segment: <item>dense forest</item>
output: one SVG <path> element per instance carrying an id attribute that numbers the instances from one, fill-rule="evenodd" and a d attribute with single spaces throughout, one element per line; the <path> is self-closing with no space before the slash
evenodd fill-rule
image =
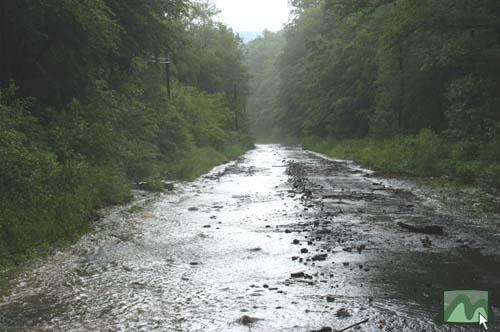
<path id="1" fill-rule="evenodd" d="M 282 33 L 267 33 L 248 45 L 247 61 L 253 77 L 250 84 L 254 88 L 249 100 L 249 116 L 257 134 L 265 133 L 272 136 L 259 136 L 265 140 L 300 140 L 311 148 L 343 158 L 353 158 L 382 170 L 428 176 L 449 176 L 467 184 L 483 184 L 490 188 L 499 188 L 500 181 L 500 2 L 493 0 L 476 1 L 464 0 L 292 0 L 292 17 Z"/>
<path id="2" fill-rule="evenodd" d="M 237 155 L 252 146 L 244 111 L 248 89 L 248 75 L 243 62 L 243 46 L 239 37 L 229 28 L 215 20 L 216 9 L 207 1 L 167 0 L 144 1 L 126 0 L 38 0 L 28 1 L 6 0 L 0 3 L 0 54 L 1 58 L 0 135 L 0 265 L 15 262 L 76 238 L 89 228 L 97 208 L 127 201 L 131 196 L 131 188 L 138 187 L 161 190 L 165 179 L 189 179 L 206 171 L 212 166 Z"/>

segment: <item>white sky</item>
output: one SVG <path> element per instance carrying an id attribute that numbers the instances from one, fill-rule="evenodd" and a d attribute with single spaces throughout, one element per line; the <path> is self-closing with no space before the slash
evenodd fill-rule
<path id="1" fill-rule="evenodd" d="M 266 29 L 272 31 L 278 31 L 282 29 L 282 25 L 287 22 L 289 13 L 288 0 L 212 0 L 221 12 L 218 17 L 222 22 L 233 28 L 235 32 L 252 31 L 261 32 Z"/>

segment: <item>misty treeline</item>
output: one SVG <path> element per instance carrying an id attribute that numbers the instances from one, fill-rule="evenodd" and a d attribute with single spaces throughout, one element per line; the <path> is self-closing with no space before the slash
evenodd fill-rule
<path id="1" fill-rule="evenodd" d="M 337 144 L 336 152 L 340 157 L 355 158 L 382 169 L 421 175 L 443 175 L 456 176 L 467 183 L 486 182 L 500 186 L 500 1 L 491 0 L 292 0 L 293 10 L 291 20 L 282 32 L 266 34 L 249 45 L 246 61 L 253 76 L 250 85 L 258 88 L 251 91 L 248 109 L 253 129 L 262 139 L 300 138 L 313 148 L 325 151 Z"/>
<path id="2" fill-rule="evenodd" d="M 18 261 L 56 245 L 75 239 L 88 228 L 96 208 L 125 201 L 130 198 L 133 184 L 152 189 L 162 189 L 162 179 L 191 178 L 229 157 L 235 156 L 251 146 L 244 109 L 248 88 L 241 41 L 229 28 L 214 20 L 215 9 L 205 1 L 171 0 L 138 1 L 134 0 L 2 0 L 0 6 L 0 264 Z M 171 98 L 168 93 L 166 60 L 170 60 Z"/>

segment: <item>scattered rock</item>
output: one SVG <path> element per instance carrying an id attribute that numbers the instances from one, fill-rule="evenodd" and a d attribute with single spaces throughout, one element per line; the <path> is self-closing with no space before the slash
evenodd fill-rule
<path id="1" fill-rule="evenodd" d="M 136 288 L 145 288 L 146 284 L 142 282 L 138 281 L 134 282 L 132 282 L 132 286 L 134 286 Z"/>
<path id="2" fill-rule="evenodd" d="M 329 296 L 326 296 L 326 301 L 329 303 L 335 302 L 335 297 L 331 295 L 327 295 Z"/>
<path id="3" fill-rule="evenodd" d="M 243 316 L 237 320 L 238 323 L 243 325 L 246 326 L 251 325 L 255 323 L 261 319 L 245 315 Z"/>
<path id="4" fill-rule="evenodd" d="M 293 241 L 294 246 L 295 245 L 299 245 L 300 243 L 300 241 L 296 239 L 294 240 Z"/>
<path id="5" fill-rule="evenodd" d="M 432 241 L 428 238 L 430 237 L 426 237 L 423 239 L 421 239 L 422 244 L 424 248 L 430 248 L 432 245 Z"/>
<path id="6" fill-rule="evenodd" d="M 299 272 L 295 273 L 292 273 L 291 276 L 293 278 L 303 278 L 305 277 L 305 273 L 303 272 Z"/>
<path id="7" fill-rule="evenodd" d="M 128 266 L 124 266 L 122 267 L 124 271 L 129 272 L 133 271 L 133 268 Z"/>
<path id="8" fill-rule="evenodd" d="M 345 318 L 350 317 L 352 316 L 350 312 L 347 309 L 343 308 L 342 308 L 337 311 L 336 316 L 340 318 Z"/>
<path id="9" fill-rule="evenodd" d="M 300 252 L 303 254 L 305 254 L 309 252 L 310 251 L 306 248 L 302 248 Z"/>
<path id="10" fill-rule="evenodd" d="M 210 228 L 213 226 L 209 225 L 204 225 L 203 228 Z"/>
<path id="11" fill-rule="evenodd" d="M 328 256 L 327 254 L 319 254 L 317 255 L 316 255 L 312 257 L 312 261 L 325 261 Z"/>

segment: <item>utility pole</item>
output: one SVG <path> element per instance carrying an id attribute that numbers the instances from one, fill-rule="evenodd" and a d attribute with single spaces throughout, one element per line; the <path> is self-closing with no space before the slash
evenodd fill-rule
<path id="1" fill-rule="evenodd" d="M 166 82 L 168 98 L 171 99 L 171 93 L 170 70 L 170 66 L 171 60 L 170 62 L 170 57 L 167 55 L 166 61 L 164 62 L 166 66 Z"/>
<path id="2" fill-rule="evenodd" d="M 165 71 L 166 84 L 167 90 L 168 98 L 171 99 L 171 79 L 170 66 L 171 62 L 170 57 L 167 53 L 167 56 L 163 58 L 164 57 L 157 57 L 153 59 L 153 62 L 160 64 L 166 64 Z"/>
<path id="3" fill-rule="evenodd" d="M 404 123 L 403 114 L 405 103 L 404 105 L 404 100 L 406 92 L 406 83 L 405 78 L 404 67 L 403 48 L 400 40 L 399 49 L 399 57 L 398 57 L 400 77 L 400 96 L 398 114 L 398 128 L 399 134 L 404 134 Z"/>
<path id="4" fill-rule="evenodd" d="M 235 83 L 233 87 L 233 103 L 234 111 L 235 129 L 238 130 L 239 130 L 239 122 L 237 98 L 238 98 L 238 85 Z"/>

